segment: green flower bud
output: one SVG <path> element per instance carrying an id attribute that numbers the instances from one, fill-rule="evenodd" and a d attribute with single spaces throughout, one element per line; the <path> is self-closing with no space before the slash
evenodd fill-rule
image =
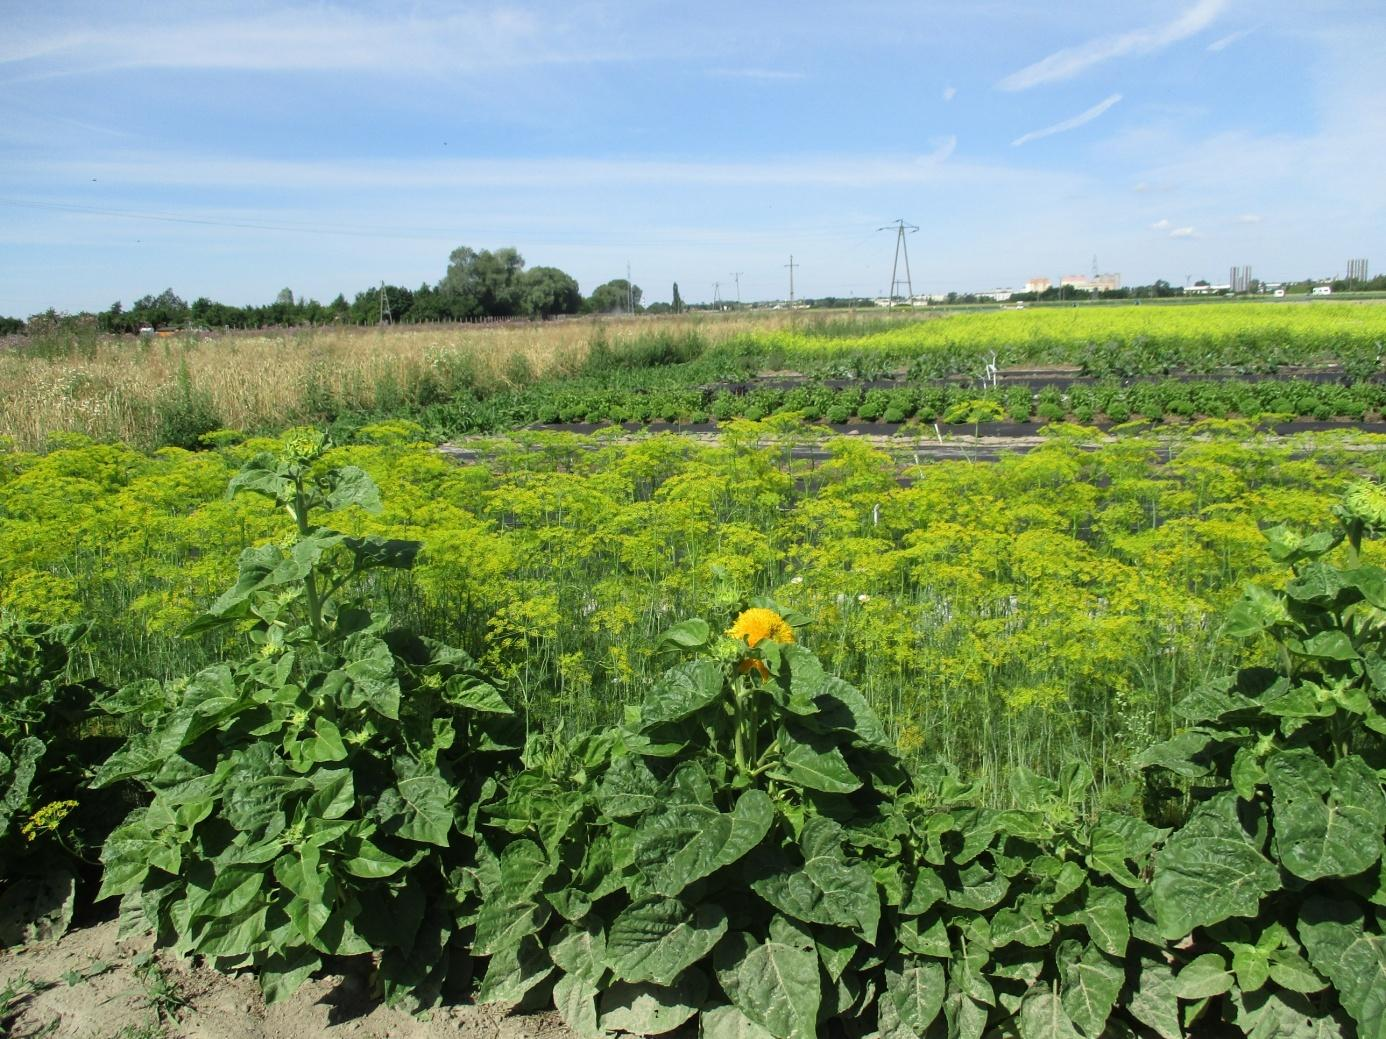
<path id="1" fill-rule="evenodd" d="M 1338 513 L 1344 520 L 1360 522 L 1365 532 L 1375 536 L 1386 533 L 1386 489 L 1379 485 L 1365 480 L 1359 480 L 1350 485 L 1345 492 Z"/>

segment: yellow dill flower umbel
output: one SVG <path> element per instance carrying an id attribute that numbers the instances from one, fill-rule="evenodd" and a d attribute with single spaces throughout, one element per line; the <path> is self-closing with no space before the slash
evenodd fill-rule
<path id="1" fill-rule="evenodd" d="M 749 647 L 753 648 L 766 639 L 782 644 L 789 644 L 795 641 L 792 627 L 776 612 L 767 608 L 750 608 L 740 614 L 726 634 L 733 638 L 744 639 Z"/>
<path id="2" fill-rule="evenodd" d="M 74 799 L 47 803 L 33 814 L 21 828 L 21 832 L 27 841 L 33 842 L 41 831 L 56 831 L 59 824 L 78 804 Z"/>

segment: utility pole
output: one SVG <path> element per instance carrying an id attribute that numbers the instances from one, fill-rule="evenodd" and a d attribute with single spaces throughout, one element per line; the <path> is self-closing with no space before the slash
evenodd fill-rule
<path id="1" fill-rule="evenodd" d="M 731 276 L 735 279 L 736 289 L 736 300 L 738 308 L 739 309 L 741 305 L 741 296 L 739 282 L 740 277 L 745 272 L 732 272 Z"/>
<path id="2" fill-rule="evenodd" d="M 720 282 L 714 282 L 714 298 L 713 302 L 715 309 L 720 311 L 722 308 L 720 293 Z"/>
<path id="3" fill-rule="evenodd" d="M 383 325 L 392 324 L 392 314 L 388 299 L 384 282 L 382 281 L 380 285 L 380 303 L 379 324 Z"/>
<path id="4" fill-rule="evenodd" d="M 633 284 L 631 280 L 631 267 L 628 260 L 627 267 L 628 307 L 628 313 L 633 316 L 634 310 Z"/>
<path id="5" fill-rule="evenodd" d="M 794 299 L 794 271 L 799 265 L 794 262 L 792 253 L 789 258 L 790 262 L 784 266 L 788 268 L 789 272 L 789 305 L 791 310 L 793 309 Z"/>
<path id="6" fill-rule="evenodd" d="M 906 278 L 903 280 L 907 287 L 906 302 L 912 304 L 913 295 L 906 240 L 906 233 L 916 233 L 919 228 L 900 219 L 878 229 L 877 231 L 896 230 L 896 245 L 889 299 L 890 306 L 894 307 L 899 285 L 898 272 L 900 260 L 903 253 Z"/>

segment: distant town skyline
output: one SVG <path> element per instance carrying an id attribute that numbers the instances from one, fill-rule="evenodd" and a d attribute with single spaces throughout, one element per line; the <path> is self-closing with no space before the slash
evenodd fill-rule
<path id="1" fill-rule="evenodd" d="M 285 286 L 320 300 L 378 283 L 436 283 L 454 246 L 517 247 L 530 265 L 554 265 L 576 276 L 584 292 L 631 269 L 648 302 L 668 300 L 675 280 L 686 300 L 707 300 L 738 271 L 745 300 L 785 297 L 791 252 L 799 297 L 888 295 L 896 217 L 920 226 L 908 239 L 915 292 L 975 291 L 1084 272 L 1121 271 L 1124 284 L 1226 280 L 1230 267 L 1247 265 L 1268 281 L 1344 275 L 1348 259 L 1384 254 L 1386 163 L 1386 10 L 1331 0 L 1311 6 L 1229 0 L 1104 5 L 1081 0 L 1063 9 L 1011 3 L 806 2 L 788 13 L 719 1 L 677 9 L 645 0 L 392 5 L 349 3 L 219 5 L 58 0 L 45 6 L 7 3 L 0 55 L 0 315 L 99 309 L 171 286 L 183 297 L 266 302 Z"/>

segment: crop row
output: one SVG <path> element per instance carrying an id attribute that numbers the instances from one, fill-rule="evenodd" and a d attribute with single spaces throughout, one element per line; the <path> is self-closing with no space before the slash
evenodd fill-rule
<path id="1" fill-rule="evenodd" d="M 952 315 L 899 323 L 892 328 L 863 334 L 849 329 L 779 330 L 758 338 L 754 348 L 777 361 L 772 367 L 793 367 L 797 370 L 871 376 L 896 367 L 908 367 L 912 378 L 938 378 L 958 374 L 978 374 L 990 362 L 1002 367 L 1061 363 L 1080 367 L 1086 374 L 1128 376 L 1230 369 L 1247 373 L 1272 373 L 1283 367 L 1337 361 L 1358 378 L 1379 370 L 1386 347 L 1386 308 L 1346 304 L 1318 306 L 1248 304 L 1208 307 L 1133 306 L 1086 309 L 1081 307 Z"/>
<path id="2" fill-rule="evenodd" d="M 253 970 L 269 1002 L 291 995 L 331 957 L 370 957 L 386 1001 L 424 1010 L 461 993 L 488 1002 L 551 1004 L 579 1036 L 666 1034 L 687 1024 L 703 1035 L 811 1039 L 824 1034 L 1092 1039 L 1114 1035 L 1386 1035 L 1386 945 L 1377 909 L 1386 901 L 1386 623 L 1386 571 L 1368 561 L 1386 528 L 1386 489 L 1352 481 L 1324 530 L 1269 527 L 1263 548 L 1281 569 L 1277 586 L 1252 586 L 1225 617 L 1225 635 L 1264 649 L 1268 662 L 1179 684 L 1179 731 L 1141 753 L 1142 787 L 1121 810 L 1086 811 L 1091 767 L 1073 759 L 1052 780 L 1018 767 L 1012 777 L 1015 808 L 985 809 L 964 777 L 933 763 L 910 768 L 868 700 L 802 645 L 806 617 L 765 598 L 724 603 L 662 631 L 662 670 L 614 724 L 566 732 L 536 727 L 521 703 L 465 651 L 400 624 L 375 599 L 382 578 L 411 571 L 425 546 L 403 537 L 348 533 L 353 517 L 383 513 L 379 487 L 360 467 L 328 463 L 323 436 L 305 431 L 246 461 L 228 484 L 233 497 L 259 496 L 292 523 L 289 533 L 241 552 L 237 578 L 185 630 L 223 643 L 224 658 L 191 674 L 113 685 L 72 675 L 82 629 L 8 623 L 0 632 L 0 876 L 10 908 L 39 903 L 41 926 L 60 928 L 81 883 L 99 879 L 98 900 L 119 898 L 122 926 L 222 970 Z M 80 852 L 100 846 L 100 870 L 89 870 Z"/>
<path id="3" fill-rule="evenodd" d="M 843 423 L 854 420 L 900 422 L 1055 421 L 1071 418 L 1083 423 L 1104 419 L 1119 423 L 1134 418 L 1280 416 L 1360 420 L 1386 411 L 1386 382 L 1361 382 L 1351 385 L 1293 380 L 1237 381 L 1168 380 L 1127 385 L 1111 382 L 1044 388 L 1035 393 L 1024 387 L 912 386 L 871 389 L 810 384 L 792 388 L 752 388 L 742 394 L 726 390 L 710 394 L 698 388 L 663 387 L 646 389 L 544 385 L 479 401 L 470 399 L 446 405 L 431 413 L 437 424 L 453 432 L 487 431 L 528 424 L 657 422 L 693 423 L 740 418 L 755 420 L 795 413 L 810 421 Z"/>

